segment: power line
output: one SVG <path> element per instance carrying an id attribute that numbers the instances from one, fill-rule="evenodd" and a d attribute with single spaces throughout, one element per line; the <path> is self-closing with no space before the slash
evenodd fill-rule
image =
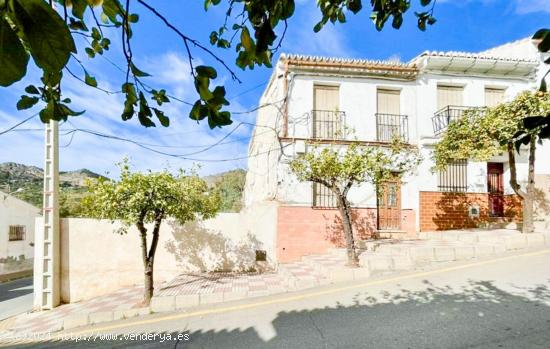
<path id="1" fill-rule="evenodd" d="M 12 126 L 5 130 L 0 132 L 0 135 L 2 135 L 11 131 L 15 129 L 21 125 L 31 120 L 39 114 L 40 113 L 35 113 L 22 121 Z"/>

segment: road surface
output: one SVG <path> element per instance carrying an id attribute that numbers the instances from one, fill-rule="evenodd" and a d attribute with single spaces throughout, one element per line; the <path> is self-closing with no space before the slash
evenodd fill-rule
<path id="1" fill-rule="evenodd" d="M 32 277 L 28 277 L 4 283 L 0 283 L 0 321 L 9 317 L 26 312 L 31 310 L 33 305 L 33 281 Z"/>
<path id="2" fill-rule="evenodd" d="M 425 271 L 383 277 L 363 282 L 334 285 L 305 292 L 192 309 L 187 312 L 158 314 L 69 331 L 62 334 L 81 339 L 89 335 L 90 341 L 49 341 L 38 344 L 27 344 L 20 347 L 61 348 L 233 348 L 436 348 L 550 348 L 550 249 L 546 249 L 505 255 L 495 259 L 457 264 L 449 264 Z M 142 338 L 101 338 L 100 335 L 111 334 L 141 334 Z M 166 340 L 169 334 L 173 338 L 179 336 L 179 340 Z"/>

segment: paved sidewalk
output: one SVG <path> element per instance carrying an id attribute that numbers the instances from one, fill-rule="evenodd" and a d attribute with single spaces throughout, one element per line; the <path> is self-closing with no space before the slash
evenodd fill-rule
<path id="1" fill-rule="evenodd" d="M 495 255 L 507 251 L 535 247 L 550 246 L 550 233 L 537 233 L 525 235 L 516 231 L 504 230 L 485 231 L 481 230 L 453 231 L 441 233 L 421 234 L 418 240 L 394 240 L 386 239 L 362 242 L 359 247 L 363 248 L 360 258 L 361 268 L 349 268 L 345 266 L 346 254 L 344 249 L 334 249 L 323 255 L 305 256 L 299 261 L 279 266 L 277 272 L 263 273 L 225 273 L 183 274 L 167 283 L 158 286 L 149 308 L 138 308 L 144 290 L 140 287 L 132 287 L 88 301 L 61 306 L 51 311 L 27 314 L 17 317 L 14 326 L 12 318 L 9 326 L 0 322 L 0 336 L 24 332 L 40 333 L 73 328 L 86 325 L 122 319 L 154 312 L 167 312 L 196 306 L 275 294 L 305 289 L 337 282 L 365 279 L 375 274 L 418 269 L 435 263 L 464 260 Z M 10 332 L 5 331 L 6 326 L 10 328 Z"/>
<path id="2" fill-rule="evenodd" d="M 78 318 L 88 317 L 86 323 L 92 323 L 96 315 L 98 321 L 101 314 L 111 314 L 114 312 L 125 312 L 132 313 L 132 311 L 143 298 L 143 287 L 129 287 L 107 295 L 90 300 L 71 304 L 62 305 L 50 311 L 38 312 L 23 314 L 9 320 L 10 325 L 8 331 L 4 328 L 4 333 L 2 333 L 2 322 L 0 322 L 0 340 L 3 334 L 8 335 L 11 333 L 39 333 L 59 331 L 65 327 L 64 325 Z"/>

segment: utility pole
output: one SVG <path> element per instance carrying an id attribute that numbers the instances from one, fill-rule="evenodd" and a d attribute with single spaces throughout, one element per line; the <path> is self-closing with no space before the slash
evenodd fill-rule
<path id="1" fill-rule="evenodd" d="M 59 136 L 58 121 L 50 120 L 45 126 L 45 154 L 44 177 L 43 216 L 43 230 L 42 251 L 41 255 L 43 259 L 41 274 L 42 278 L 40 287 L 41 291 L 40 306 L 42 310 L 52 309 L 60 304 L 60 235 L 59 212 Z"/>

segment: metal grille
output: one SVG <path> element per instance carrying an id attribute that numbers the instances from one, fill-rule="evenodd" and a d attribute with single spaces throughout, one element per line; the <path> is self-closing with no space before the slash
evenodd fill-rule
<path id="1" fill-rule="evenodd" d="M 377 137 L 377 141 L 382 142 L 391 142 L 394 138 L 399 137 L 403 142 L 408 142 L 408 117 L 405 115 L 388 114 L 380 113 L 376 113 Z"/>
<path id="2" fill-rule="evenodd" d="M 489 193 L 494 194 L 503 194 L 503 189 L 501 185 L 502 183 L 502 174 L 500 173 L 488 173 L 488 189 Z"/>
<path id="3" fill-rule="evenodd" d="M 9 241 L 18 241 L 25 240 L 25 230 L 26 232 L 25 226 L 19 225 L 15 225 L 13 226 L 9 226 Z"/>
<path id="4" fill-rule="evenodd" d="M 332 208 L 337 207 L 337 200 L 336 196 L 329 188 L 324 185 L 317 183 L 313 183 L 312 191 L 313 195 L 313 206 L 319 208 Z"/>
<path id="5" fill-rule="evenodd" d="M 467 192 L 467 160 L 457 160 L 447 165 L 446 169 L 438 172 L 438 190 L 445 192 Z"/>
<path id="6" fill-rule="evenodd" d="M 441 134 L 448 126 L 452 122 L 460 118 L 465 110 L 482 110 L 483 108 L 476 107 L 458 106 L 446 106 L 436 112 L 432 118 L 432 123 L 434 134 L 437 135 Z"/>
<path id="7" fill-rule="evenodd" d="M 341 111 L 318 110 L 312 110 L 313 120 L 313 138 L 322 139 L 329 139 L 340 140 L 344 138 L 345 113 Z"/>

